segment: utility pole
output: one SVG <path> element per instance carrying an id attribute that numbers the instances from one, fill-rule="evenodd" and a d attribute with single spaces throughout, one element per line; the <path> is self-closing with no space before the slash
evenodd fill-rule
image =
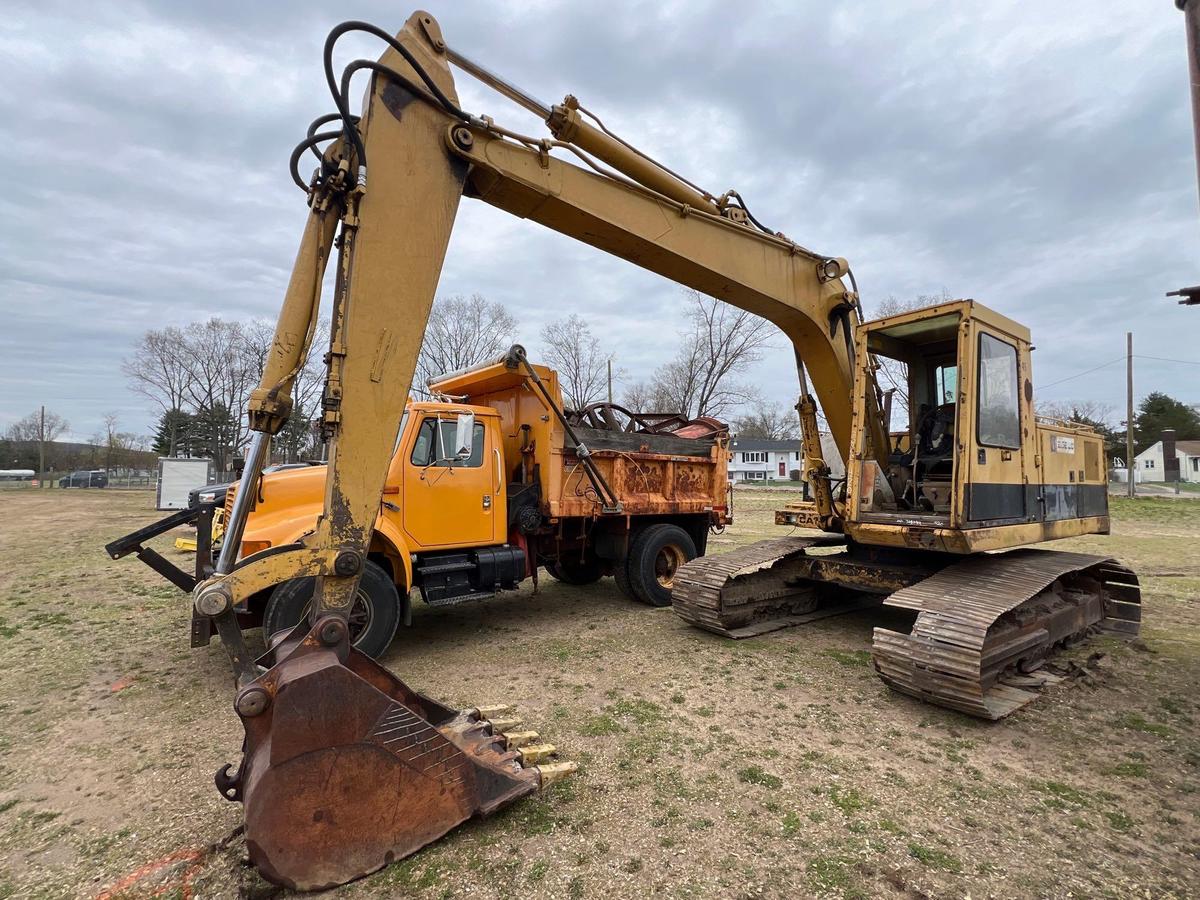
<path id="1" fill-rule="evenodd" d="M 1127 432 L 1126 436 L 1128 497 L 1132 498 L 1136 496 L 1135 485 L 1134 444 L 1134 398 L 1133 375 L 1133 337 L 1132 332 L 1127 332 Z"/>
<path id="2" fill-rule="evenodd" d="M 607 389 L 608 403 L 613 405 L 613 394 L 612 367 L 611 358 L 609 358 L 607 362 Z"/>
<path id="3" fill-rule="evenodd" d="M 38 480 L 44 479 L 45 461 L 45 437 L 46 433 L 45 420 L 45 408 L 43 404 L 40 408 L 39 443 L 39 465 Z"/>

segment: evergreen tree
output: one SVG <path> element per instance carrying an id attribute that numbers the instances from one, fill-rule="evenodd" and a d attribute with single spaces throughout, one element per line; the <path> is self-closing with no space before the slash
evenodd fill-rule
<path id="1" fill-rule="evenodd" d="M 164 412 L 160 419 L 151 449 L 160 456 L 187 457 L 193 455 L 192 446 L 194 425 L 193 416 L 180 409 L 175 408 Z"/>
<path id="2" fill-rule="evenodd" d="M 1189 406 L 1160 392 L 1153 392 L 1141 401 L 1134 422 L 1134 430 L 1138 453 L 1160 440 L 1162 431 L 1168 428 L 1174 428 L 1176 440 L 1193 440 L 1200 439 L 1200 416 Z"/>
<path id="3" fill-rule="evenodd" d="M 200 408 L 192 418 L 192 455 L 198 457 L 207 457 L 212 459 L 218 472 L 228 471 L 231 466 L 234 447 L 238 431 L 238 421 L 224 404 L 218 403 L 212 406 Z"/>
<path id="4" fill-rule="evenodd" d="M 284 462 L 297 462 L 312 454 L 313 446 L 313 420 L 293 410 L 286 424 L 273 441 L 273 447 L 276 453 L 282 455 Z"/>

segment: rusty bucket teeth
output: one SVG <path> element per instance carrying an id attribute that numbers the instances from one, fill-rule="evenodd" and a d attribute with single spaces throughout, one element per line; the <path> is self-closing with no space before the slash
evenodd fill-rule
<path id="1" fill-rule="evenodd" d="M 490 724 L 494 734 L 500 734 L 514 730 L 522 724 L 522 719 L 514 717 L 506 718 L 490 718 L 487 720 Z"/>
<path id="2" fill-rule="evenodd" d="M 538 732 L 534 731 L 510 731 L 501 734 L 505 741 L 505 745 L 507 749 L 517 749 L 533 743 L 538 740 L 539 736 Z"/>
<path id="3" fill-rule="evenodd" d="M 536 769 L 540 777 L 540 788 L 544 789 L 552 784 L 562 780 L 578 771 L 578 765 L 572 761 L 538 764 Z"/>
<path id="4" fill-rule="evenodd" d="M 557 751 L 556 747 L 551 744 L 533 744 L 525 746 L 517 751 L 518 760 L 525 766 L 537 764 L 542 761 L 556 755 Z"/>
<path id="5" fill-rule="evenodd" d="M 515 712 L 515 706 L 508 704 L 493 704 L 495 705 L 480 706 L 463 711 L 470 717 L 490 720 L 509 715 Z"/>

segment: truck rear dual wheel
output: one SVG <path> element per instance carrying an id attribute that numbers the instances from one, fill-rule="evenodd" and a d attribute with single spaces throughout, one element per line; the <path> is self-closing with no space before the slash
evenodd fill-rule
<path id="1" fill-rule="evenodd" d="M 634 536 L 626 559 L 617 565 L 616 580 L 623 593 L 640 602 L 657 607 L 670 606 L 675 573 L 681 565 L 697 557 L 694 540 L 682 527 L 669 524 L 656 524 L 645 527 Z"/>
<path id="2" fill-rule="evenodd" d="M 367 560 L 348 619 L 351 642 L 355 649 L 375 659 L 386 651 L 394 637 L 399 623 L 400 599 L 396 586 L 387 572 L 374 562 Z M 272 593 L 264 610 L 263 623 L 264 637 L 269 644 L 271 636 L 295 626 L 308 616 L 313 594 L 315 581 L 311 576 L 289 580 L 277 586 Z"/>

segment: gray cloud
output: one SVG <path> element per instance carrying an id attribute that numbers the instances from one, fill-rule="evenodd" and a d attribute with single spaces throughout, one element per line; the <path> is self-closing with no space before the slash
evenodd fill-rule
<path id="1" fill-rule="evenodd" d="M 648 3 L 431 4 L 450 43 L 549 101 L 572 91 L 629 139 L 717 192 L 736 185 L 761 219 L 807 245 L 851 258 L 867 302 L 943 291 L 973 297 L 1028 324 L 1035 334 L 1037 381 L 1047 385 L 1121 354 L 1128 329 L 1145 355 L 1199 360 L 1200 314 L 1161 297 L 1169 289 L 1200 281 L 1196 255 L 1197 205 L 1181 19 L 1169 2 L 948 4 L 925 2 L 837 6 L 815 2 L 778 4 Z M 0 428 L 42 403 L 68 417 L 77 437 L 95 432 L 105 411 L 117 410 L 130 430 L 149 432 L 153 413 L 125 387 L 119 364 L 144 329 L 207 317 L 273 316 L 283 293 L 305 207 L 285 171 L 286 156 L 309 120 L 330 108 L 319 61 L 324 34 L 336 23 L 326 3 L 208 3 L 198 4 L 27 4 L 0 22 L 0 127 L 10 163 L 0 208 L 6 223 L 0 249 Z M 479 292 L 510 305 L 532 350 L 543 323 L 582 310 L 631 376 L 642 377 L 668 355 L 684 301 L 674 285 L 582 245 L 466 200 L 446 264 L 441 293 Z M 1160 389 L 1200 403 L 1200 368 L 1139 360 L 1138 392 Z M 1045 399 L 1124 402 L 1121 365 L 1042 391 Z M 796 390 L 783 339 L 747 376 L 781 402 Z M 464 105 L 536 131 L 532 118 L 464 78 L 458 82 Z M 392 3 L 353 3 L 337 12 L 397 29 L 408 12 Z M 338 59 L 379 55 L 375 41 L 351 35 Z"/>

